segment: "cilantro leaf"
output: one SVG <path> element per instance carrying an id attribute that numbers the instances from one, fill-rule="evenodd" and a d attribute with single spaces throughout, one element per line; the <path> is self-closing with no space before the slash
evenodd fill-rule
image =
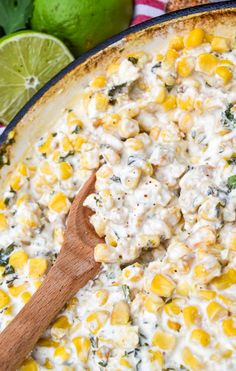
<path id="1" fill-rule="evenodd" d="M 229 189 L 231 190 L 236 188 L 236 175 L 232 175 L 234 176 L 230 176 L 227 180 L 227 184 Z"/>
<path id="2" fill-rule="evenodd" d="M 6 34 L 7 34 L 26 28 L 27 24 L 32 13 L 33 7 L 32 0 L 5 0 L 0 2 L 0 27 L 2 27 Z"/>

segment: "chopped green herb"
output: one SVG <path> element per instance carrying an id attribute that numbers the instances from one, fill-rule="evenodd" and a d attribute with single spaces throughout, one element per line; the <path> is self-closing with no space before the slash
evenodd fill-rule
<path id="1" fill-rule="evenodd" d="M 99 361 L 98 364 L 102 367 L 106 367 L 108 363 L 107 360 L 101 360 L 103 361 Z"/>
<path id="2" fill-rule="evenodd" d="M 15 273 L 15 270 L 13 266 L 9 265 L 6 266 L 3 276 L 4 274 L 4 276 Z"/>
<path id="3" fill-rule="evenodd" d="M 127 83 L 121 83 L 123 84 L 116 85 L 111 88 L 108 92 L 108 96 L 113 98 L 116 94 L 120 94 L 122 91 L 125 86 L 126 88 Z"/>
<path id="4" fill-rule="evenodd" d="M 171 91 L 174 87 L 174 85 L 171 85 L 165 84 L 165 86 L 168 92 L 172 92 Z"/>
<path id="5" fill-rule="evenodd" d="M 161 61 L 155 64 L 151 67 L 151 71 L 152 73 L 156 73 L 156 70 L 161 67 L 162 64 Z"/>
<path id="6" fill-rule="evenodd" d="M 121 180 L 118 176 L 114 175 L 110 178 L 113 182 L 120 183 L 121 183 Z"/>
<path id="7" fill-rule="evenodd" d="M 93 348 L 97 348 L 98 346 L 98 341 L 96 337 L 90 336 L 90 341 Z"/>
<path id="8" fill-rule="evenodd" d="M 230 176 L 227 180 L 227 185 L 230 190 L 235 189 L 236 187 L 236 175 L 232 175 L 234 176 Z"/>
<path id="9" fill-rule="evenodd" d="M 133 57 L 129 57 L 128 59 L 132 64 L 136 65 L 138 62 L 138 58 Z"/>
<path id="10" fill-rule="evenodd" d="M 131 303 L 130 290 L 129 286 L 125 284 L 123 286 L 122 284 L 122 289 L 125 300 L 129 303 Z"/>
<path id="11" fill-rule="evenodd" d="M 72 134 L 79 134 L 80 130 L 81 132 L 81 128 L 78 124 L 72 132 Z"/>
<path id="12" fill-rule="evenodd" d="M 232 155 L 232 157 L 231 158 L 227 160 L 227 163 L 230 165 L 236 165 L 236 155 Z"/>
<path id="13" fill-rule="evenodd" d="M 227 129 L 232 130 L 236 128 L 236 116 L 234 112 L 232 112 L 233 105 L 231 102 L 227 107 L 225 111 L 223 113 L 222 111 L 221 120 L 221 124 Z"/>
<path id="14" fill-rule="evenodd" d="M 4 199 L 4 202 L 5 206 L 8 206 L 10 202 L 10 198 L 8 197 Z"/>
<path id="15" fill-rule="evenodd" d="M 69 157 L 74 155 L 76 153 L 74 151 L 70 151 L 64 156 L 60 156 L 59 159 L 61 162 L 68 158 Z"/>

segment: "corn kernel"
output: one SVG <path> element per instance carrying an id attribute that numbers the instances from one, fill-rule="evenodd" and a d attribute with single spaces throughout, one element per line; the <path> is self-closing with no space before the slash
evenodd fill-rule
<path id="1" fill-rule="evenodd" d="M 37 343 L 36 345 L 41 347 L 54 348 L 58 347 L 59 345 L 59 343 L 49 338 L 40 338 Z"/>
<path id="2" fill-rule="evenodd" d="M 214 299 L 216 295 L 215 291 L 209 290 L 198 290 L 197 295 L 200 299 L 207 300 L 209 300 Z"/>
<path id="3" fill-rule="evenodd" d="M 167 297 L 171 296 L 175 288 L 175 283 L 166 276 L 165 276 L 162 274 L 157 274 L 153 279 L 151 285 L 151 291 L 156 294 L 160 296 Z"/>
<path id="4" fill-rule="evenodd" d="M 94 88 L 102 88 L 106 85 L 107 81 L 106 77 L 104 76 L 99 76 L 95 77 L 91 83 L 91 87 Z"/>
<path id="5" fill-rule="evenodd" d="M 26 252 L 22 250 L 20 251 L 18 251 L 11 254 L 9 261 L 9 263 L 15 270 L 22 269 L 26 263 L 28 259 L 28 256 Z"/>
<path id="6" fill-rule="evenodd" d="M 94 257 L 95 261 L 100 262 L 108 262 L 110 261 L 109 252 L 109 247 L 104 243 L 100 243 L 96 245 L 94 251 Z"/>
<path id="7" fill-rule="evenodd" d="M 105 118 L 104 123 L 103 121 L 103 126 L 104 130 L 108 131 L 109 132 L 115 132 L 118 128 L 118 124 L 120 120 L 120 116 L 119 115 L 114 113 L 115 114 L 107 115 Z"/>
<path id="8" fill-rule="evenodd" d="M 180 129 L 183 133 L 187 134 L 188 132 L 191 128 L 191 116 L 187 113 L 183 115 L 179 120 L 178 124 Z"/>
<path id="9" fill-rule="evenodd" d="M 232 76 L 232 71 L 227 67 L 223 66 L 219 66 L 217 67 L 216 68 L 215 73 L 223 80 L 224 84 L 225 84 L 229 83 L 232 78 L 233 74 Z"/>
<path id="10" fill-rule="evenodd" d="M 177 105 L 176 100 L 176 96 L 172 95 L 171 95 L 167 96 L 167 97 L 163 103 L 163 107 L 165 111 L 169 111 L 176 108 Z"/>
<path id="11" fill-rule="evenodd" d="M 185 47 L 189 48 L 193 48 L 198 46 L 202 44 L 204 39 L 205 34 L 203 30 L 199 28 L 195 28 L 188 34 L 184 40 Z"/>
<path id="12" fill-rule="evenodd" d="M 222 290 L 226 289 L 235 284 L 236 284 L 236 270 L 232 268 L 231 268 L 225 273 L 224 273 L 218 277 L 214 278 L 211 282 L 212 282 L 212 284 L 216 285 L 216 286 L 218 290 Z"/>
<path id="13" fill-rule="evenodd" d="M 24 361 L 20 368 L 20 371 L 38 371 L 38 367 L 36 362 L 32 359 L 29 359 Z"/>
<path id="14" fill-rule="evenodd" d="M 1 198 L 0 199 L 0 210 L 5 210 L 7 208 L 6 205 L 5 200 Z"/>
<path id="15" fill-rule="evenodd" d="M 131 364 L 128 360 L 127 358 L 123 357 L 122 357 L 119 362 L 120 365 L 127 368 L 132 369 L 133 369 L 132 365 Z"/>
<path id="16" fill-rule="evenodd" d="M 193 110 L 194 106 L 194 101 L 192 97 L 188 97 L 185 99 L 177 98 L 177 104 L 180 109 L 184 110 L 189 111 Z"/>
<path id="17" fill-rule="evenodd" d="M 119 68 L 119 64 L 117 63 L 112 63 L 112 64 L 108 66 L 107 71 L 108 75 L 109 75 L 113 74 L 117 72 Z"/>
<path id="18" fill-rule="evenodd" d="M 157 94 L 155 98 L 155 102 L 159 104 L 163 103 L 165 100 L 167 96 L 167 91 L 165 87 L 161 86 L 157 88 L 158 93 Z"/>
<path id="19" fill-rule="evenodd" d="M 181 311 L 181 309 L 174 299 L 172 302 L 165 304 L 164 309 L 165 312 L 170 316 L 172 316 L 179 315 Z"/>
<path id="20" fill-rule="evenodd" d="M 1 309 L 10 303 L 10 299 L 8 295 L 1 289 L 0 290 L 0 309 Z"/>
<path id="21" fill-rule="evenodd" d="M 199 318 L 199 313 L 197 307 L 193 306 L 187 306 L 183 308 L 183 316 L 184 322 L 187 327 L 189 327 L 197 322 Z"/>
<path id="22" fill-rule="evenodd" d="M 162 369 L 164 365 L 164 359 L 163 354 L 159 351 L 154 350 L 150 349 L 148 351 L 150 355 L 150 362 L 152 363 L 157 362 L 158 364 L 161 368 Z"/>
<path id="23" fill-rule="evenodd" d="M 133 168 L 129 173 L 124 181 L 125 184 L 127 188 L 132 189 L 132 190 L 136 189 L 140 181 L 142 174 L 142 172 L 140 168 Z"/>
<path id="24" fill-rule="evenodd" d="M 30 293 L 26 291 L 27 292 L 22 293 L 21 297 L 24 303 L 26 304 L 30 299 L 32 295 L 30 294 L 32 293 Z"/>
<path id="25" fill-rule="evenodd" d="M 191 291 L 191 287 L 189 283 L 187 282 L 181 282 L 177 285 L 176 289 L 176 293 L 180 295 L 185 297 L 188 296 Z"/>
<path id="26" fill-rule="evenodd" d="M 27 166 L 23 163 L 22 163 L 18 165 L 17 169 L 19 173 L 23 176 L 27 176 L 28 175 L 28 171 Z"/>
<path id="27" fill-rule="evenodd" d="M 68 152 L 73 151 L 74 148 L 73 147 L 72 143 L 69 139 L 69 138 L 65 136 L 62 141 L 62 148 L 64 152 Z"/>
<path id="28" fill-rule="evenodd" d="M 11 180 L 10 185 L 10 186 L 15 192 L 19 191 L 19 190 L 21 187 L 21 176 L 19 175 L 14 176 Z"/>
<path id="29" fill-rule="evenodd" d="M 43 258 L 37 257 L 38 258 L 33 258 L 29 260 L 29 274 L 31 278 L 38 278 L 44 275 L 47 269 L 48 265 L 48 264 L 47 260 Z"/>
<path id="30" fill-rule="evenodd" d="M 203 367 L 203 365 L 195 355 L 193 355 L 193 354 L 188 347 L 185 347 L 183 351 L 183 361 L 186 366 L 191 368 L 191 370 L 196 371 L 198 371 L 202 369 Z"/>
<path id="31" fill-rule="evenodd" d="M 109 317 L 109 312 L 102 310 L 98 310 L 100 311 L 93 312 L 88 315 L 86 320 L 88 324 L 89 329 L 93 334 L 97 334 L 107 321 Z"/>
<path id="32" fill-rule="evenodd" d="M 191 339 L 195 341 L 203 347 L 207 347 L 209 345 L 210 341 L 210 335 L 205 331 L 199 328 L 198 329 L 194 329 L 191 333 Z"/>
<path id="33" fill-rule="evenodd" d="M 6 229 L 7 229 L 8 225 L 7 218 L 4 214 L 0 214 L 0 231 L 2 231 Z"/>
<path id="34" fill-rule="evenodd" d="M 86 138 L 82 136 L 77 136 L 73 142 L 73 145 L 74 149 L 76 152 L 80 152 L 81 150 L 82 145 L 87 142 L 87 138 Z"/>
<path id="35" fill-rule="evenodd" d="M 50 153 L 51 149 L 51 145 L 53 138 L 52 134 L 49 134 L 46 139 L 44 143 L 39 147 L 39 152 L 43 154 L 47 154 L 46 155 Z"/>
<path id="36" fill-rule="evenodd" d="M 150 136 L 155 142 L 158 138 L 160 133 L 160 131 L 159 127 L 156 126 L 152 128 L 149 135 L 150 135 Z"/>
<path id="37" fill-rule="evenodd" d="M 162 307 L 164 303 L 162 299 L 158 297 L 156 297 L 146 296 L 144 300 L 144 306 L 145 310 L 151 313 L 157 313 L 159 308 L 161 308 Z"/>
<path id="38" fill-rule="evenodd" d="M 13 286 L 9 287 L 9 292 L 11 296 L 16 297 L 18 296 L 25 290 L 26 286 L 25 284 L 21 284 L 23 285 Z"/>
<path id="39" fill-rule="evenodd" d="M 232 318 L 226 318 L 228 319 L 224 319 L 222 323 L 223 330 L 226 336 L 230 337 L 235 336 L 236 336 L 236 325 L 234 325 L 234 322 Z"/>
<path id="40" fill-rule="evenodd" d="M 67 122 L 68 126 L 77 126 L 81 129 L 83 128 L 83 124 L 81 120 L 79 120 L 76 114 L 72 111 L 68 113 L 67 118 Z"/>
<path id="41" fill-rule="evenodd" d="M 67 361 L 70 357 L 70 352 L 63 346 L 59 346 L 59 347 L 55 349 L 54 354 L 55 357 L 58 357 L 62 359 L 60 360 Z"/>
<path id="42" fill-rule="evenodd" d="M 111 324 L 114 325 L 126 325 L 129 323 L 130 315 L 130 309 L 128 303 L 125 301 L 122 300 L 114 304 L 111 316 Z"/>
<path id="43" fill-rule="evenodd" d="M 181 326 L 179 323 L 171 320 L 168 320 L 167 323 L 168 327 L 174 331 L 178 331 L 177 332 L 180 330 Z"/>
<path id="44" fill-rule="evenodd" d="M 184 48 L 184 46 L 183 37 L 179 36 L 175 36 L 170 40 L 169 45 L 169 47 L 178 51 Z"/>
<path id="45" fill-rule="evenodd" d="M 213 301 L 207 306 L 207 314 L 208 316 L 211 321 L 216 321 L 223 317 L 227 315 L 227 309 L 225 308 L 217 302 Z"/>
<path id="46" fill-rule="evenodd" d="M 99 306 L 100 306 L 104 305 L 107 301 L 109 296 L 108 291 L 104 289 L 99 289 L 101 290 L 97 290 L 95 296 L 96 294 L 97 301 L 98 299 Z"/>
<path id="47" fill-rule="evenodd" d="M 60 213 L 64 211 L 67 211 L 67 198 L 65 194 L 61 192 L 58 192 L 53 196 L 49 202 L 48 206 L 50 210 L 51 210 L 57 213 Z"/>
<path id="48" fill-rule="evenodd" d="M 63 315 L 61 316 L 59 316 L 53 324 L 52 327 L 54 329 L 69 329 L 71 326 L 69 322 L 67 317 Z"/>
<path id="49" fill-rule="evenodd" d="M 104 94 L 100 93 L 96 93 L 95 98 L 96 105 L 96 109 L 99 111 L 105 111 L 107 109 L 108 105 L 108 99 Z"/>
<path id="50" fill-rule="evenodd" d="M 183 57 L 178 61 L 177 66 L 177 70 L 178 74 L 182 77 L 187 77 L 191 75 L 194 69 L 194 65 L 192 59 L 188 57 Z"/>
<path id="51" fill-rule="evenodd" d="M 91 343 L 88 337 L 77 337 L 72 340 L 72 341 L 77 351 L 78 356 L 81 362 L 87 362 L 89 354 Z"/>
<path id="52" fill-rule="evenodd" d="M 167 49 L 166 55 L 164 57 L 163 61 L 169 68 L 173 68 L 175 61 L 178 57 L 178 52 L 174 49 L 169 49 L 168 51 Z"/>
<path id="53" fill-rule="evenodd" d="M 18 207 L 24 202 L 28 200 L 29 200 L 29 194 L 24 194 L 22 195 L 17 199 L 16 204 Z"/>
<path id="54" fill-rule="evenodd" d="M 210 75 L 213 74 L 214 71 L 218 64 L 218 59 L 214 55 L 207 53 L 203 53 L 198 56 L 197 61 L 200 71 Z"/>
<path id="55" fill-rule="evenodd" d="M 161 330 L 158 330 L 154 335 L 152 341 L 153 346 L 156 346 L 163 350 L 169 350 L 174 348 L 175 346 L 176 340 L 174 335 L 168 333 Z"/>
<path id="56" fill-rule="evenodd" d="M 212 51 L 214 51 L 218 53 L 228 52 L 230 49 L 230 44 L 229 39 L 223 38 L 225 37 L 214 36 L 211 42 Z"/>
<path id="57" fill-rule="evenodd" d="M 43 366 L 47 369 L 51 370 L 52 369 L 55 367 L 53 365 L 48 358 L 46 358 Z"/>
<path id="58" fill-rule="evenodd" d="M 126 145 L 133 150 L 136 151 L 142 150 L 144 147 L 144 146 L 143 142 L 139 139 L 134 138 L 130 138 L 126 141 Z"/>
<path id="59" fill-rule="evenodd" d="M 73 173 L 73 169 L 71 165 L 67 162 L 61 162 L 59 166 L 60 172 L 60 178 L 63 180 L 69 179 L 72 175 Z"/>

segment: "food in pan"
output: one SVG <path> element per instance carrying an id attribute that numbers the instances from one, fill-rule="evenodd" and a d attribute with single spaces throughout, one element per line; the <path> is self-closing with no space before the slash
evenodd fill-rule
<path id="1" fill-rule="evenodd" d="M 2 281 L 0 290 L 1 330 L 7 325 L 40 285 L 47 271 L 55 260 L 62 244 L 66 219 L 72 200 L 92 170 L 97 169 L 96 192 L 88 197 L 84 204 L 94 211 L 91 221 L 98 235 L 104 238 L 104 243 L 95 246 L 94 255 L 96 260 L 102 263 L 101 273 L 72 299 L 39 341 L 32 354 L 22 367 L 23 371 L 52 369 L 66 371 L 79 370 L 231 370 L 235 368 L 236 324 L 236 252 L 236 200 L 236 72 L 235 17 L 210 19 L 203 17 L 168 26 L 162 35 L 152 34 L 145 45 L 141 38 L 140 44 L 131 39 L 132 48 L 118 46 L 118 54 L 105 65 L 94 70 L 69 102 L 63 102 L 50 129 L 39 132 L 35 143 L 20 156 L 15 150 L 21 126 L 9 133 L 8 142 L 1 149 L 2 179 L 0 209 L 0 257 Z"/>

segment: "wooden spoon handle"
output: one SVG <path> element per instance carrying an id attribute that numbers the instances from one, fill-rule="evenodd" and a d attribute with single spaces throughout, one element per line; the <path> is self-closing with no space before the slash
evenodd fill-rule
<path id="1" fill-rule="evenodd" d="M 0 371 L 15 371 L 22 363 L 29 354 L 40 337 L 54 318 L 67 302 L 77 291 L 81 287 L 88 281 L 88 272 L 86 272 L 86 263 L 84 267 L 78 267 L 78 274 L 67 274 L 65 264 L 67 259 L 60 255 L 58 261 L 49 272 L 43 283 L 30 300 L 0 335 Z M 95 263 L 94 268 L 94 272 L 91 272 L 90 279 L 98 272 L 98 267 Z"/>

